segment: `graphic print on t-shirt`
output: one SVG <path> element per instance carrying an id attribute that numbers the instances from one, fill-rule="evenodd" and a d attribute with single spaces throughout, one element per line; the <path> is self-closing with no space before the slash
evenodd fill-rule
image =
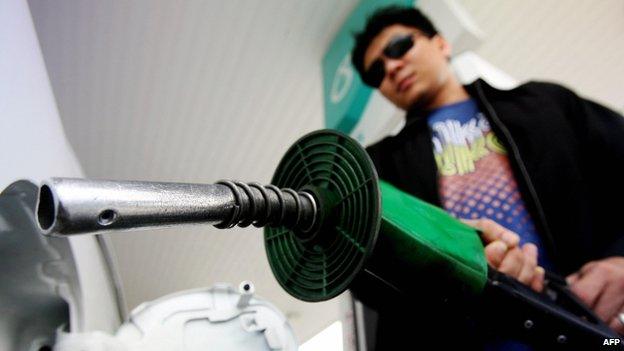
<path id="1" fill-rule="evenodd" d="M 540 263 L 545 263 L 545 255 L 534 225 L 521 197 L 504 147 L 495 136 L 486 118 L 479 110 L 474 99 L 442 107 L 433 111 L 427 120 L 431 129 L 435 160 L 438 168 L 440 196 L 445 209 L 454 216 L 467 219 L 490 218 L 521 236 L 521 243 L 532 242 L 538 246 Z"/>

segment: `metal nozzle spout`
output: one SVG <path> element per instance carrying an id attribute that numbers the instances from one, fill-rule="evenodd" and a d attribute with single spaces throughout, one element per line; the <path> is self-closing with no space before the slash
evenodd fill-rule
<path id="1" fill-rule="evenodd" d="M 313 226 L 316 210 L 313 197 L 306 193 L 298 193 L 289 189 L 281 190 L 275 187 L 224 181 L 216 184 L 196 184 L 126 181 L 95 180 L 66 178 L 51 178 L 40 187 L 36 213 L 38 225 L 44 234 L 58 236 L 131 230 L 158 227 L 165 227 L 188 224 L 211 224 L 222 228 L 236 225 L 243 226 L 282 225 L 295 229 L 305 229 Z"/>

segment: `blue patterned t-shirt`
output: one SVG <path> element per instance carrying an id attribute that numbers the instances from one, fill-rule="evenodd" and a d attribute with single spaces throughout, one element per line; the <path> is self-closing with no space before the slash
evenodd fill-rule
<path id="1" fill-rule="evenodd" d="M 539 236 L 518 189 L 505 149 L 493 133 L 486 118 L 479 110 L 475 101 L 470 99 L 465 101 L 445 106 L 435 110 L 428 116 L 428 122 L 431 129 L 434 154 L 438 170 L 440 195 L 444 208 L 455 217 L 468 219 L 489 218 L 519 235 L 523 244 L 529 242 L 537 244 L 540 266 L 547 263 L 546 256 Z"/>
<path id="2" fill-rule="evenodd" d="M 479 110 L 475 101 L 470 99 L 465 101 L 445 106 L 432 111 L 428 118 L 428 123 L 432 131 L 432 138 L 435 159 L 438 170 L 438 178 L 441 200 L 445 209 L 455 217 L 467 219 L 489 218 L 519 235 L 521 244 L 529 242 L 536 244 L 538 248 L 538 261 L 541 266 L 548 267 L 549 263 L 536 229 L 518 189 L 517 183 L 512 173 L 506 151 L 494 134 L 486 118 Z M 529 346 L 519 341 L 498 339 L 489 341 L 485 350 L 532 350 Z"/>

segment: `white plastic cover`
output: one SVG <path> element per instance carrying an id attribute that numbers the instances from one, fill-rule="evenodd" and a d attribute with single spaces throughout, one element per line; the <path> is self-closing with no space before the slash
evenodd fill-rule
<path id="1" fill-rule="evenodd" d="M 242 282 L 237 292 L 232 286 L 225 284 L 218 284 L 210 288 L 192 290 L 176 293 L 141 305 L 132 312 L 127 322 L 123 324 L 115 336 L 98 333 L 75 334 L 59 333 L 54 351 L 82 350 L 87 351 L 195 351 L 203 350 L 226 351 L 248 350 L 252 351 L 279 350 L 289 351 L 298 349 L 294 334 L 285 316 L 271 304 L 253 296 L 253 285 L 249 282 Z"/>

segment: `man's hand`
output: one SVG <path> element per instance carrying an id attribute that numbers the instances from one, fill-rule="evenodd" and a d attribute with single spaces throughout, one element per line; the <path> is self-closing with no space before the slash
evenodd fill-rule
<path id="1" fill-rule="evenodd" d="M 534 244 L 528 243 L 520 247 L 519 244 L 520 239 L 518 235 L 495 222 L 489 219 L 481 219 L 477 220 L 461 220 L 465 223 L 481 231 L 483 240 L 485 245 L 485 253 L 488 263 L 494 268 L 512 277 L 529 286 L 534 290 L 540 292 L 543 290 L 545 272 L 542 267 L 537 266 L 537 248 Z"/>
<path id="2" fill-rule="evenodd" d="M 611 257 L 600 260 L 590 262 L 586 264 L 577 272 L 568 276 L 567 280 L 572 291 L 583 301 L 604 321 L 613 329 L 624 336 L 624 321 L 619 320 L 618 315 L 624 312 L 624 257 Z"/>

